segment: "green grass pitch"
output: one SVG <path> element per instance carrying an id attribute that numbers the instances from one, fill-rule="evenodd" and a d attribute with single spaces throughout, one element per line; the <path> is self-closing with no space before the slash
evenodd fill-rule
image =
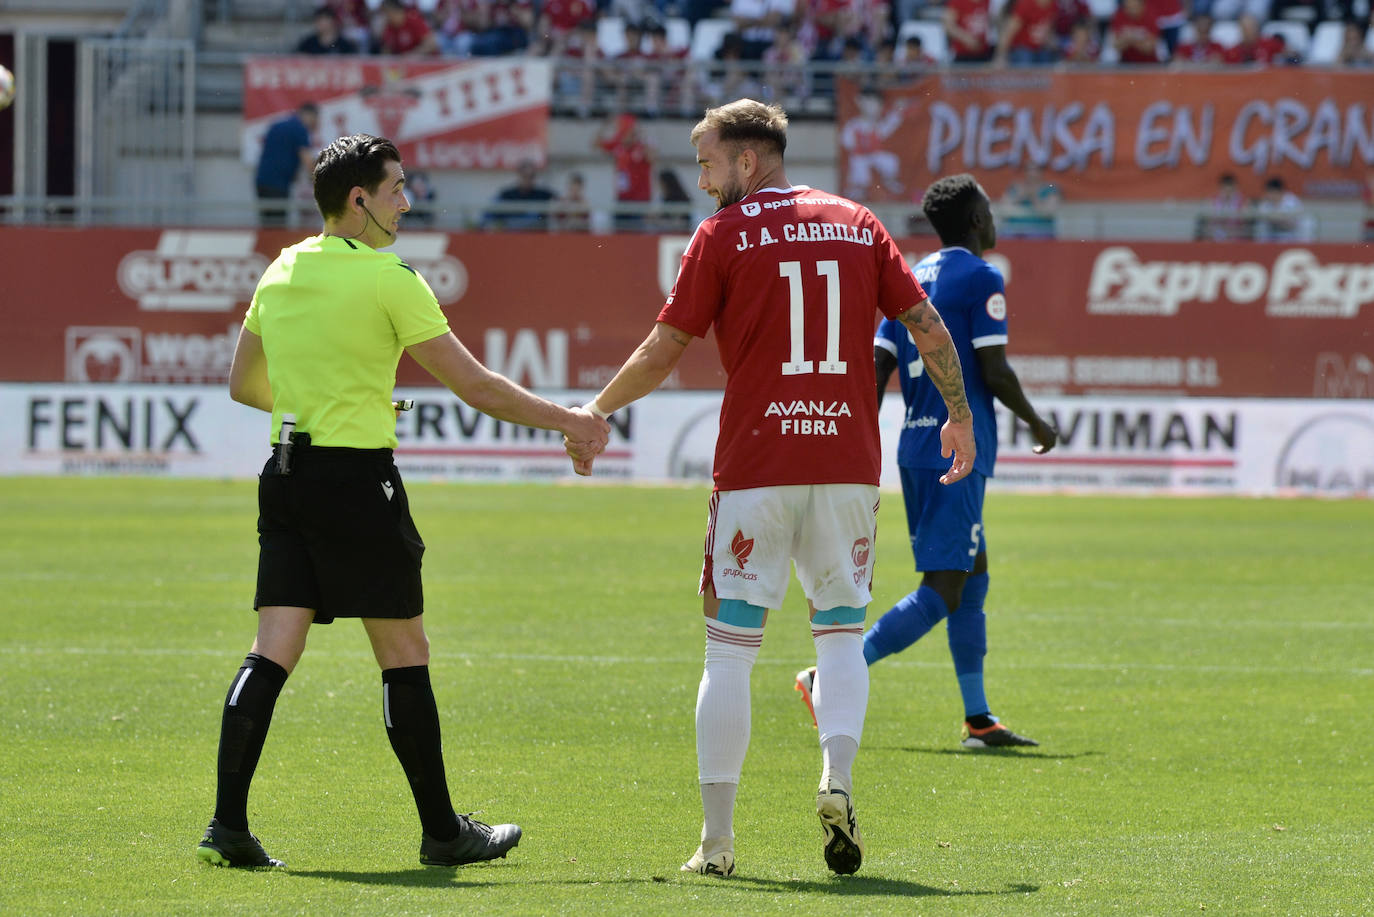
<path id="1" fill-rule="evenodd" d="M 526 836 L 509 860 L 451 871 L 418 866 L 419 821 L 382 727 L 379 677 L 360 626 L 347 620 L 317 629 L 279 704 L 249 807 L 254 830 L 290 868 L 274 873 L 210 869 L 191 855 L 212 810 L 219 711 L 229 682 L 251 642 L 255 504 L 251 482 L 0 479 L 0 914 L 1093 914 L 1371 914 L 1374 902 L 1374 504 L 1365 502 L 989 496 L 987 517 L 992 561 L 988 690 L 996 712 L 1043 746 L 1020 753 L 972 753 L 957 748 L 961 710 L 942 629 L 873 669 L 868 723 L 856 772 L 856 805 L 869 852 L 856 877 L 831 877 L 824 866 L 812 799 L 820 765 L 815 733 L 791 686 L 793 673 L 814 658 L 797 583 L 771 619 L 753 681 L 753 734 L 736 812 L 738 875 L 727 881 L 678 874 L 700 830 L 692 720 L 704 641 L 696 589 L 706 511 L 704 488 L 412 485 L 415 514 L 426 541 L 427 622 L 454 803 L 488 821 L 518 820 Z M 872 620 L 915 584 L 898 495 L 884 495 Z"/>

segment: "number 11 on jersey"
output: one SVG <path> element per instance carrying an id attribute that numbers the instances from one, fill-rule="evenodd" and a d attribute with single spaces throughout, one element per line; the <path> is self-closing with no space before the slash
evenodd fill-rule
<path id="1" fill-rule="evenodd" d="M 790 302 L 790 360 L 781 364 L 782 375 L 808 374 L 814 371 L 812 361 L 804 359 L 805 320 L 804 295 L 802 285 L 802 265 L 800 261 L 779 262 L 779 276 L 789 282 Z M 838 261 L 833 260 L 815 261 L 816 275 L 826 279 L 826 346 L 825 359 L 819 363 L 818 371 L 823 374 L 843 374 L 847 372 L 847 364 L 839 359 L 840 321 L 840 290 Z"/>

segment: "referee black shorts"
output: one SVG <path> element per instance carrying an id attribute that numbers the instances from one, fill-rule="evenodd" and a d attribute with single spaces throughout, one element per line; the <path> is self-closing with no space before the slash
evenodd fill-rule
<path id="1" fill-rule="evenodd" d="M 337 617 L 411 618 L 423 613 L 421 562 L 424 545 L 410 515 L 407 495 L 389 449 L 370 450 L 296 445 L 292 449 L 290 475 L 279 475 L 275 455 L 266 463 L 259 480 L 259 563 L 254 607 L 289 606 L 315 609 L 314 623 L 325 624 Z"/>

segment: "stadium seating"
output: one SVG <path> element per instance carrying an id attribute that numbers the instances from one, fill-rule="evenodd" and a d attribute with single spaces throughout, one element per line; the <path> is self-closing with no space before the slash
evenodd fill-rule
<path id="1" fill-rule="evenodd" d="M 597 21 L 597 42 L 602 53 L 608 58 L 618 57 L 627 50 L 627 44 L 624 19 L 617 17 L 604 16 Z"/>
<path id="2" fill-rule="evenodd" d="M 1308 56 L 1311 42 L 1311 35 L 1307 26 L 1303 23 L 1290 20 L 1274 20 L 1266 23 L 1261 27 L 1261 32 L 1265 35 L 1277 34 L 1282 36 L 1289 51 L 1298 55 L 1306 60 Z"/>
<path id="3" fill-rule="evenodd" d="M 691 23 L 683 18 L 675 17 L 665 20 L 664 25 L 667 32 L 667 39 L 669 47 L 676 49 L 686 48 L 690 47 L 692 39 Z"/>
<path id="4" fill-rule="evenodd" d="M 898 33 L 896 55 L 898 60 L 904 60 L 906 39 L 914 34 L 921 39 L 923 51 L 938 63 L 944 63 L 948 61 L 947 37 L 943 25 L 929 20 L 913 19 L 902 23 Z"/>
<path id="5" fill-rule="evenodd" d="M 1211 38 L 1225 48 L 1230 48 L 1239 44 L 1242 38 L 1241 28 L 1238 22 L 1231 20 L 1222 20 L 1214 23 L 1211 30 Z"/>
<path id="6" fill-rule="evenodd" d="M 1306 58 L 1307 62 L 1315 64 L 1331 64 L 1335 62 L 1341 49 L 1343 40 L 1344 24 L 1337 21 L 1328 21 L 1318 24 L 1311 37 L 1311 43 Z"/>
<path id="7" fill-rule="evenodd" d="M 720 46 L 725 35 L 734 30 L 734 23 L 730 19 L 707 18 L 698 21 L 693 32 L 689 55 L 692 60 L 705 61 L 711 60 Z"/>

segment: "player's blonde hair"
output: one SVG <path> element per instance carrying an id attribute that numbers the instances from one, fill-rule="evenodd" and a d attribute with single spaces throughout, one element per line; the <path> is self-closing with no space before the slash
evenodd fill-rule
<path id="1" fill-rule="evenodd" d="M 781 106 L 774 104 L 770 105 L 746 98 L 706 110 L 704 117 L 693 128 L 690 138 L 694 147 L 706 132 L 716 131 L 721 142 L 737 150 L 743 148 L 763 146 L 780 157 L 786 150 L 788 118 Z"/>

